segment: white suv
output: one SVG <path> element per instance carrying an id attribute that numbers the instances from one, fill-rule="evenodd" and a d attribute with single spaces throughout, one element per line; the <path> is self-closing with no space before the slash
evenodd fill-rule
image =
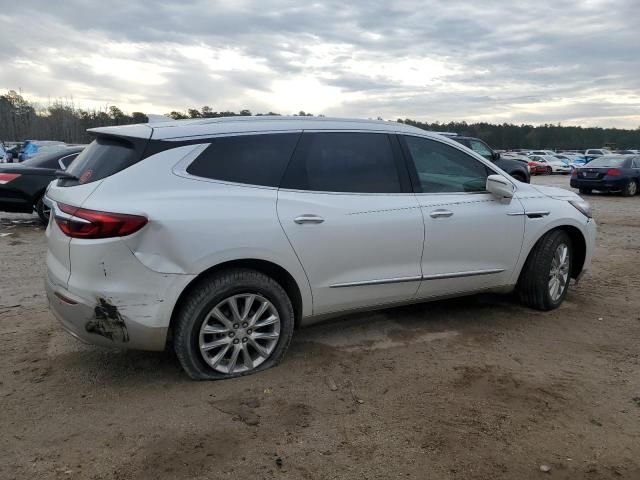
<path id="1" fill-rule="evenodd" d="M 372 309 L 479 292 L 517 290 L 525 305 L 546 311 L 562 304 L 571 278 L 578 278 L 590 265 L 597 230 L 587 204 L 571 191 L 520 183 L 471 150 L 442 136 L 401 124 L 377 121 L 293 117 L 244 118 L 195 120 L 94 129 L 97 138 L 71 165 L 64 176 L 50 185 L 45 197 L 53 212 L 47 231 L 48 242 L 46 287 L 52 311 L 71 334 L 94 344 L 161 351 L 170 340 L 184 369 L 193 379 L 217 379 L 242 375 L 269 368 L 282 360 L 295 328 L 352 311 Z"/>

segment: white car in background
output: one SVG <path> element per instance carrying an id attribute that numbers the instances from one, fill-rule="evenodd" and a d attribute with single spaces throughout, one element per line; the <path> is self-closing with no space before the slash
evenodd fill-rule
<path id="1" fill-rule="evenodd" d="M 529 158 L 534 161 L 546 164 L 548 173 L 556 173 L 567 174 L 571 173 L 572 169 L 569 165 L 565 163 L 560 159 L 553 155 L 529 155 Z"/>
<path id="2" fill-rule="evenodd" d="M 281 360 L 297 327 L 349 313 L 485 291 L 517 292 L 524 305 L 544 311 L 560 307 L 567 294 L 570 278 L 579 278 L 590 266 L 597 231 L 588 204 L 572 191 L 518 182 L 477 153 L 446 137 L 394 122 L 302 117 L 240 117 L 229 119 L 206 119 L 92 129 L 97 138 L 46 191 L 52 211 L 46 234 L 48 242 L 46 288 L 51 310 L 71 334 L 88 342 L 111 347 L 163 350 L 170 341 L 185 372 L 194 379 L 220 379 L 249 374 L 274 366 Z"/>
<path id="3" fill-rule="evenodd" d="M 587 161 L 589 161 L 604 155 L 611 155 L 612 153 L 610 150 L 606 149 L 590 149 L 586 150 L 584 155 Z"/>
<path id="4" fill-rule="evenodd" d="M 557 153 L 551 150 L 535 150 L 533 151 L 529 151 L 528 154 L 529 156 L 534 155 L 538 155 L 542 156 L 547 155 L 552 156 L 556 154 Z"/>

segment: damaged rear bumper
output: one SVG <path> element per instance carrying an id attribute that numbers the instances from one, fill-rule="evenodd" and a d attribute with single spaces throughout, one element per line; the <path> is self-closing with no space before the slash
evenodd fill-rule
<path id="1" fill-rule="evenodd" d="M 168 327 L 153 327 L 142 324 L 121 314 L 116 306 L 111 303 L 107 298 L 97 297 L 94 303 L 90 304 L 85 300 L 58 286 L 54 286 L 50 280 L 46 279 L 45 286 L 50 308 L 55 317 L 60 321 L 65 330 L 73 336 L 87 343 L 109 347 L 145 350 L 164 350 L 167 336 Z"/>

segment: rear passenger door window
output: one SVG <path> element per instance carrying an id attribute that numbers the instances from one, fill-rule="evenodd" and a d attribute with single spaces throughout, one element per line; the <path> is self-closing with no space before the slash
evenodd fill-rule
<path id="1" fill-rule="evenodd" d="M 486 179 L 491 171 L 481 162 L 460 150 L 441 142 L 421 137 L 403 136 L 407 152 L 415 169 L 416 181 L 415 189 L 419 193 L 429 193 L 482 192 L 486 191 Z"/>
<path id="2" fill-rule="evenodd" d="M 359 193 L 397 193 L 402 191 L 398 170 L 390 138 L 387 134 L 344 132 L 325 132 L 320 133 L 304 133 L 294 159 L 287 171 L 281 184 L 281 188 L 322 192 Z"/>
<path id="3" fill-rule="evenodd" d="M 214 138 L 210 146 L 187 167 L 187 173 L 196 176 L 231 182 L 262 186 L 277 187 L 288 164 L 298 141 L 301 133 L 279 133 L 275 134 L 243 135 Z"/>

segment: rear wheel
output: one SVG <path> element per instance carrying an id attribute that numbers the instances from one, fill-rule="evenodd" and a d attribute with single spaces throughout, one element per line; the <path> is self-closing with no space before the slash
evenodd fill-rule
<path id="1" fill-rule="evenodd" d="M 174 350 L 184 370 L 194 380 L 209 380 L 231 378 L 250 374 L 275 366 L 283 357 L 291 340 L 294 324 L 294 315 L 291 301 L 282 287 L 270 277 L 254 270 L 239 269 L 226 271 L 204 280 L 191 291 L 177 314 L 174 332 Z"/>
<path id="2" fill-rule="evenodd" d="M 41 196 L 36 203 L 35 208 L 37 213 L 40 220 L 44 225 L 48 225 L 50 214 L 50 208 L 44 204 L 44 196 Z"/>
<path id="3" fill-rule="evenodd" d="M 572 244 L 569 236 L 564 230 L 554 230 L 546 234 L 539 240 L 530 254 L 521 273 L 517 288 L 521 300 L 525 305 L 538 310 L 550 310 L 559 307 L 565 299 L 568 290 L 572 261 Z"/>
<path id="4" fill-rule="evenodd" d="M 546 174 L 550 175 L 554 172 L 552 172 L 552 168 L 550 167 L 546 167 Z"/>
<path id="5" fill-rule="evenodd" d="M 579 191 L 582 194 L 590 194 L 592 193 L 592 189 L 588 188 L 580 188 Z"/>
<path id="6" fill-rule="evenodd" d="M 627 197 L 629 196 L 633 196 L 637 193 L 638 189 L 638 186 L 635 180 L 629 180 L 621 192 L 623 196 Z"/>

